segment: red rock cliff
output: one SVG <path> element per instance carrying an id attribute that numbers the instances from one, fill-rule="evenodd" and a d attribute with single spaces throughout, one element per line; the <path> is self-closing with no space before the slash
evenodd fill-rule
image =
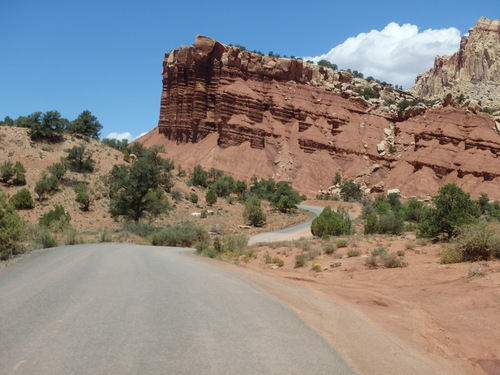
<path id="1" fill-rule="evenodd" d="M 380 191 L 397 187 L 406 196 L 435 194 L 440 186 L 453 181 L 476 195 L 484 191 L 494 198 L 499 198 L 500 169 L 497 159 L 500 149 L 500 136 L 496 133 L 494 120 L 486 114 L 473 114 L 461 109 L 449 108 L 428 110 L 423 106 L 411 107 L 401 114 L 392 103 L 411 98 L 409 94 L 380 87 L 377 83 L 354 78 L 348 72 L 331 70 L 296 60 L 271 58 L 224 45 L 209 38 L 198 36 L 193 46 L 178 49 L 166 54 L 163 66 L 163 87 L 159 126 L 139 140 L 147 145 L 162 144 L 166 146 L 166 153 L 185 168 L 191 168 L 196 164 L 223 170 L 236 178 L 248 180 L 252 175 L 279 180 L 286 179 L 303 192 L 312 195 L 330 186 L 337 171 L 347 179 L 354 179 L 368 189 Z M 366 100 L 359 93 L 369 87 L 375 96 Z"/>

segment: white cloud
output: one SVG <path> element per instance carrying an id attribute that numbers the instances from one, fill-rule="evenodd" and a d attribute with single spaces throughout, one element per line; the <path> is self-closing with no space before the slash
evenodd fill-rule
<path id="1" fill-rule="evenodd" d="M 377 79 L 390 83 L 401 85 L 406 89 L 412 86 L 417 75 L 426 72 L 433 64 L 436 55 L 451 55 L 458 50 L 460 43 L 460 30 L 453 28 L 436 30 L 430 29 L 420 32 L 417 26 L 409 24 L 400 25 L 392 21 L 382 31 L 374 30 L 349 38 L 341 44 L 335 47 L 327 53 L 316 57 L 304 57 L 304 60 L 311 60 L 315 62 L 324 59 L 336 64 L 341 69 L 352 69 L 363 73 L 365 77 L 372 76 Z"/>
<path id="2" fill-rule="evenodd" d="M 109 134 L 104 138 L 112 138 L 122 140 L 122 139 L 126 139 L 130 142 L 134 141 L 134 140 L 139 138 L 148 133 L 146 132 L 144 132 L 139 135 L 135 137 L 132 136 L 131 133 L 128 132 L 120 133 L 113 132 Z"/>

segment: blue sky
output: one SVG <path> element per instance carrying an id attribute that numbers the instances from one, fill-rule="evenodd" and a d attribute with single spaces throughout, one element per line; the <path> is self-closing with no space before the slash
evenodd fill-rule
<path id="1" fill-rule="evenodd" d="M 87 108 L 96 116 L 104 127 L 100 136 L 104 137 L 112 133 L 128 133 L 134 137 L 155 127 L 158 121 L 162 83 L 161 70 L 164 53 L 183 45 L 192 45 L 197 34 L 207 35 L 226 44 L 241 44 L 251 50 L 314 58 L 329 57 L 342 68 L 351 68 L 392 83 L 407 86 L 408 74 L 413 74 L 412 69 L 422 74 L 432 63 L 433 55 L 453 52 L 458 47 L 459 39 L 482 15 L 491 19 L 500 18 L 500 0 L 452 1 L 294 1 L 257 0 L 245 2 L 222 0 L 215 1 L 105 0 L 18 0 L 0 2 L 0 119 L 8 115 L 13 118 L 39 111 L 58 110 L 62 116 L 72 120 Z M 397 59 L 399 66 L 390 66 Z M 383 54 L 390 48 L 391 54 Z"/>

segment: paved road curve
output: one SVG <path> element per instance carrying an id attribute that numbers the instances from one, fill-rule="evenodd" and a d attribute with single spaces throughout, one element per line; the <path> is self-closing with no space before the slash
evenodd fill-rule
<path id="1" fill-rule="evenodd" d="M 101 244 L 56 248 L 31 257 L 17 265 L 11 266 L 0 273 L 0 374 L 265 374 L 353 374 L 334 349 L 295 315 L 274 299 L 241 277 L 208 263 L 182 253 L 182 249 L 139 246 L 127 244 Z"/>
<path id="2" fill-rule="evenodd" d="M 313 219 L 321 213 L 324 207 L 313 206 L 303 205 L 299 205 L 298 208 L 312 212 L 313 217 L 309 220 L 303 223 L 299 224 L 279 230 L 278 231 L 262 233 L 251 237 L 249 243 L 253 244 L 261 242 L 275 242 L 283 240 L 287 240 L 298 239 L 302 237 L 308 238 L 313 236 L 312 235 L 310 228 Z"/>

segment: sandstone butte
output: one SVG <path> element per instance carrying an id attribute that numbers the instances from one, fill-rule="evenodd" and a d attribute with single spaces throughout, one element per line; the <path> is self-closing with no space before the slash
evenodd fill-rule
<path id="1" fill-rule="evenodd" d="M 441 104 L 429 108 L 421 104 L 399 111 L 396 104 L 404 100 L 411 101 L 415 98 L 409 93 L 382 87 L 378 83 L 353 77 L 349 72 L 333 70 L 298 60 L 265 56 L 222 44 L 205 36 L 197 36 L 194 45 L 181 47 L 165 54 L 163 65 L 163 85 L 159 123 L 157 127 L 138 140 L 148 146 L 164 144 L 167 156 L 189 171 L 196 164 L 222 170 L 235 178 L 248 181 L 252 176 L 290 181 L 295 188 L 312 197 L 320 192 L 329 193 L 335 173 L 340 172 L 344 179 L 352 179 L 361 184 L 366 191 L 375 192 L 398 188 L 403 196 L 425 197 L 436 194 L 439 188 L 448 183 L 456 183 L 475 197 L 484 192 L 492 199 L 500 199 L 500 165 L 497 158 L 500 153 L 500 125 L 493 116 L 481 112 L 477 103 L 468 102 L 461 109 L 449 104 L 454 101 L 450 96 Z M 357 92 L 368 87 L 374 91 L 374 97 L 366 99 Z"/>
<path id="2" fill-rule="evenodd" d="M 456 97 L 460 96 L 481 102 L 484 107 L 500 109 L 500 20 L 491 21 L 482 16 L 477 22 L 474 28 L 469 29 L 469 36 L 462 36 L 459 50 L 451 56 L 436 56 L 434 66 L 427 72 L 417 77 L 415 85 L 410 91 L 419 98 L 428 99 L 438 99 L 449 93 Z"/>

